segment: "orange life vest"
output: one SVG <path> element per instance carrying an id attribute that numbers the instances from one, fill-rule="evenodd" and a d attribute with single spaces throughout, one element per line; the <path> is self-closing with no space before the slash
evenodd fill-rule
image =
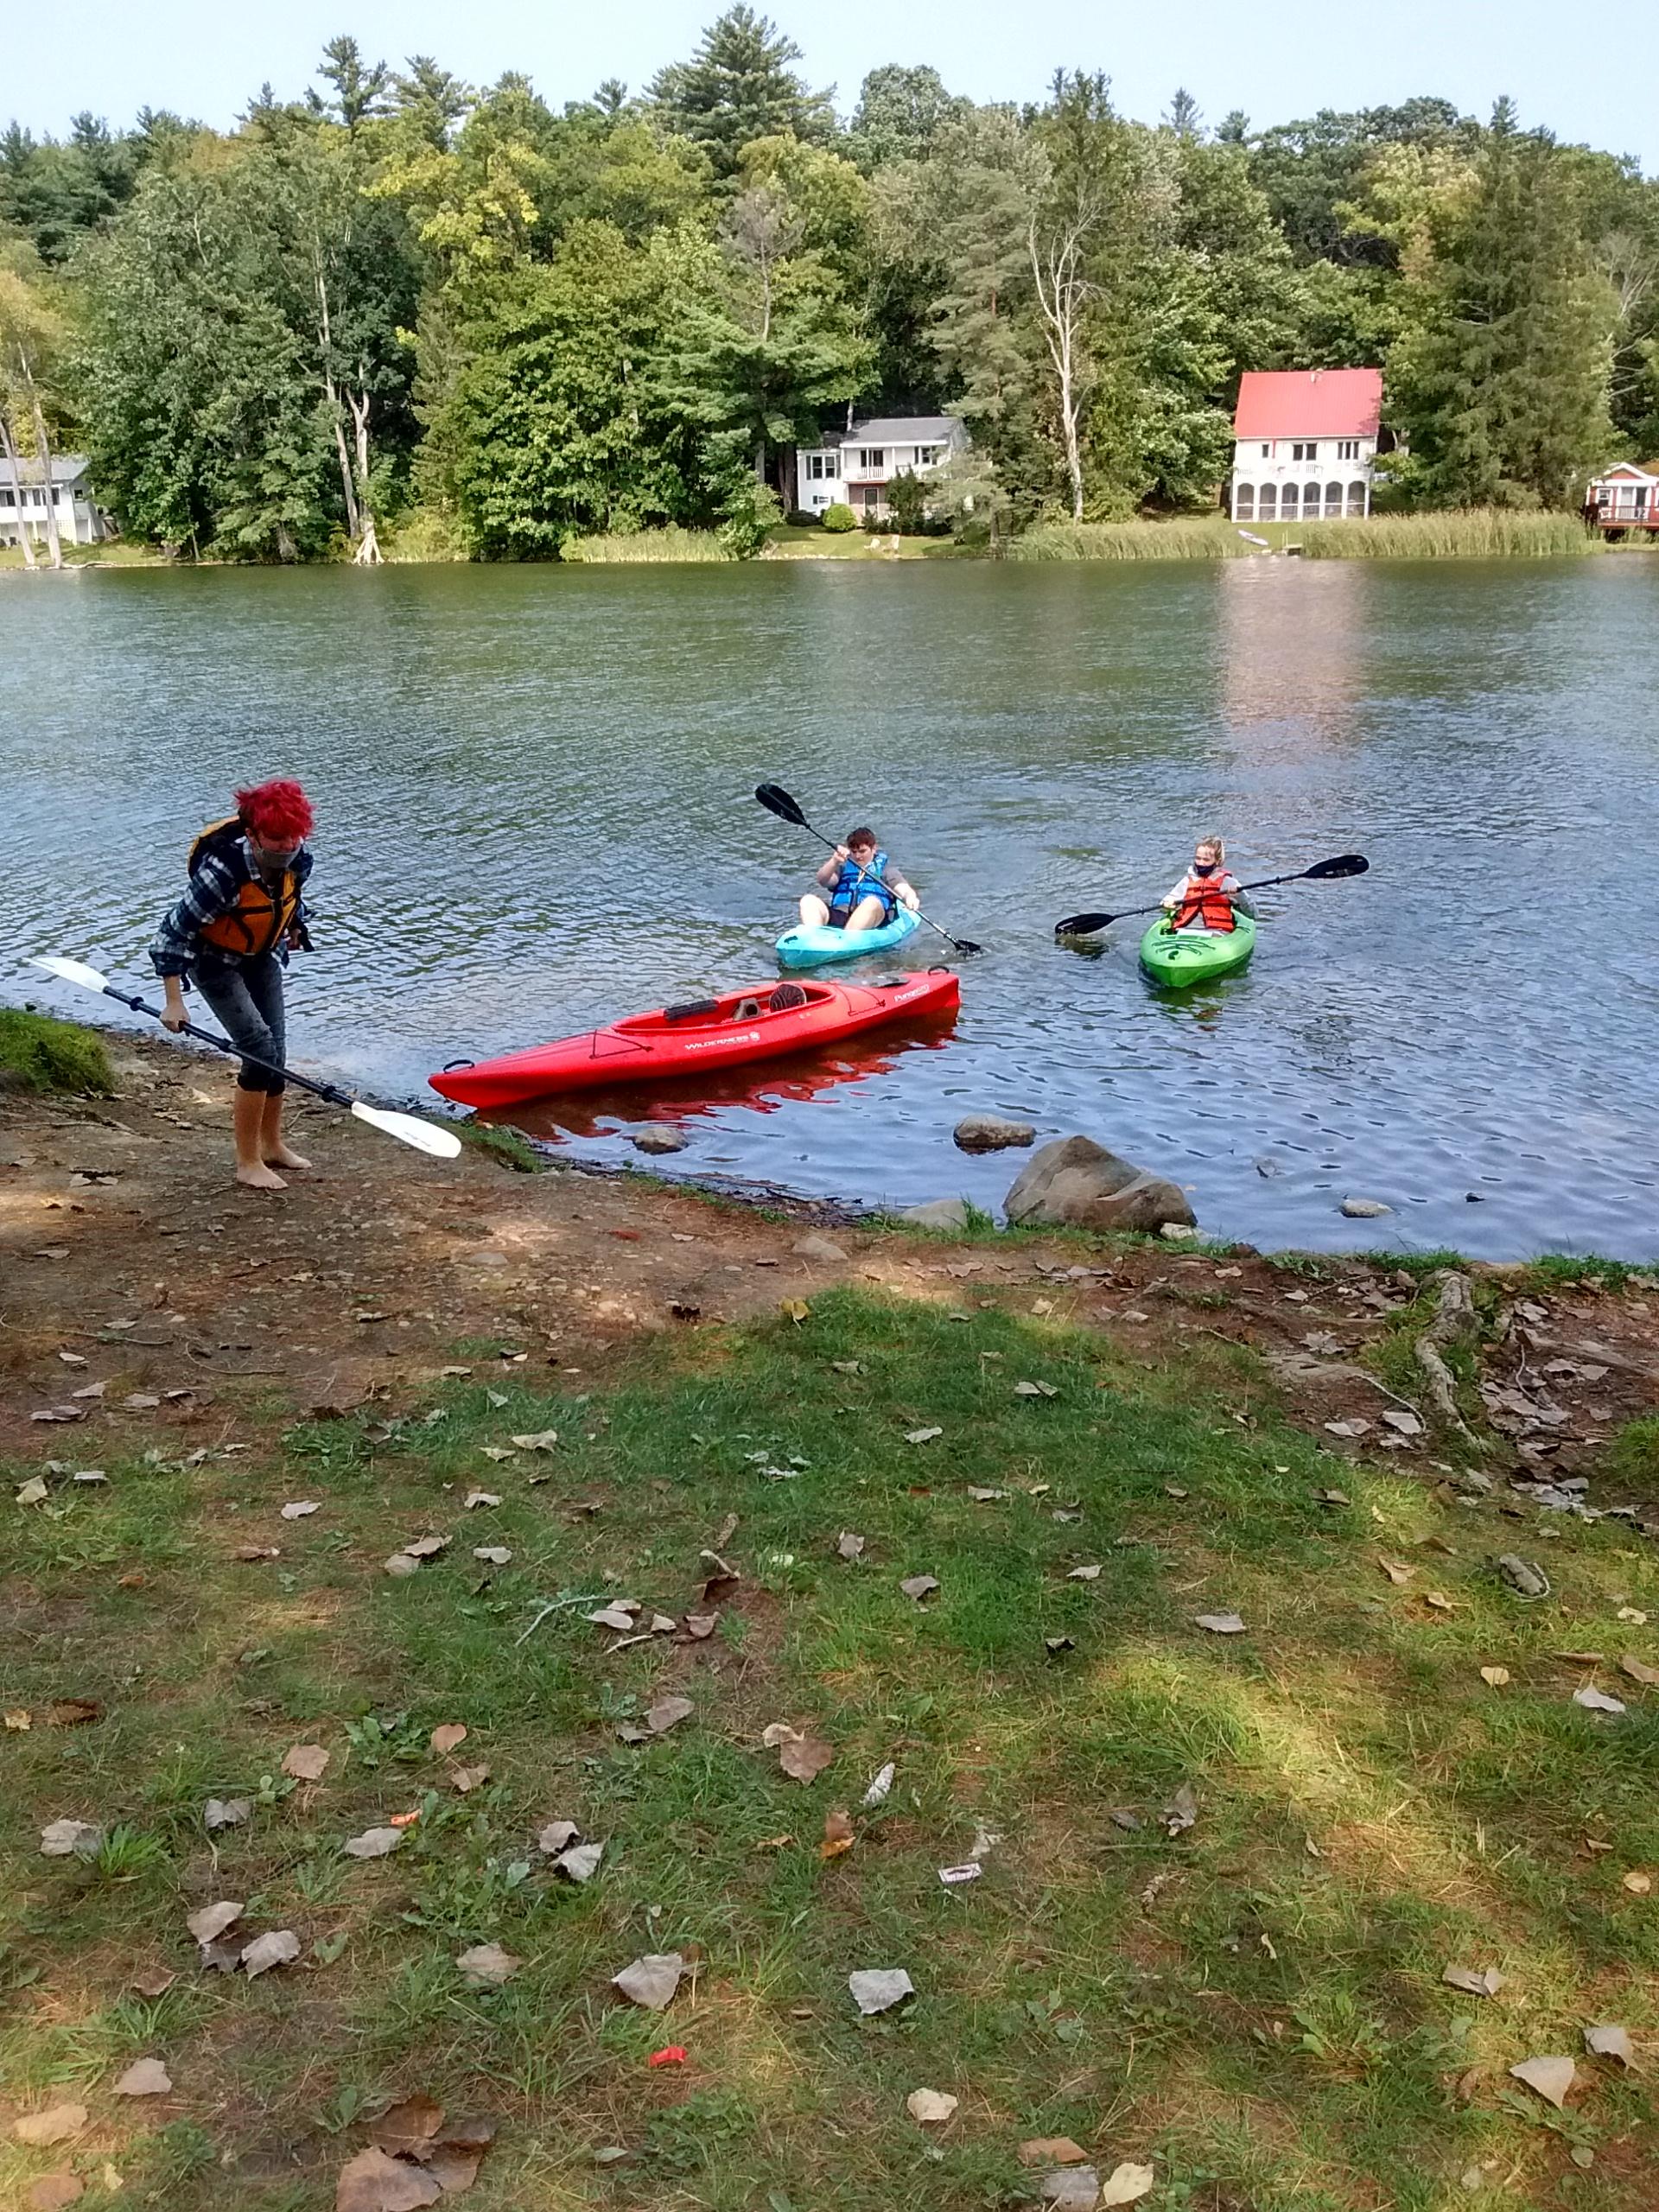
<path id="1" fill-rule="evenodd" d="M 1180 900 L 1172 920 L 1175 929 L 1185 928 L 1198 921 L 1205 929 L 1219 932 L 1231 931 L 1236 926 L 1235 911 L 1230 897 L 1220 888 L 1227 872 L 1223 866 L 1208 877 L 1201 877 L 1189 871 L 1183 887 Z"/>
<path id="2" fill-rule="evenodd" d="M 256 958 L 272 950 L 284 938 L 295 923 L 300 906 L 300 885 L 293 868 L 284 869 L 280 884 L 273 889 L 258 873 L 240 887 L 235 905 L 200 928 L 200 940 L 218 951 L 240 958 Z M 246 834 L 239 817 L 232 816 L 207 827 L 192 843 L 188 865 L 193 872 L 208 849 L 216 849 L 221 857 Z"/>

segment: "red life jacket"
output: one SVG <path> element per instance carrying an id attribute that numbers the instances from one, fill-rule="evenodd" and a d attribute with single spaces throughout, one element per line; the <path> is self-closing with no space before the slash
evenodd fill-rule
<path id="1" fill-rule="evenodd" d="M 1205 929 L 1219 932 L 1231 931 L 1236 926 L 1235 911 L 1229 895 L 1220 888 L 1227 872 L 1224 866 L 1217 868 L 1209 877 L 1201 877 L 1189 870 L 1173 919 L 1173 926 L 1178 930 L 1198 922 Z"/>

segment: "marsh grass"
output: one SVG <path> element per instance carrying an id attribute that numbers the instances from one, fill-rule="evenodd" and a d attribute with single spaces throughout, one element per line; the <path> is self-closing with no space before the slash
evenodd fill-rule
<path id="1" fill-rule="evenodd" d="M 734 557 L 715 532 L 688 530 L 675 524 L 660 528 L 607 535 L 593 535 L 575 538 L 564 545 L 562 556 L 566 561 L 591 564 L 724 563 Z"/>
<path id="2" fill-rule="evenodd" d="M 1553 1600 L 1519 1605 L 1490 1564 L 1531 1533 L 1444 1501 L 1412 1472 L 1333 1459 L 1280 1420 L 1252 1358 L 1212 1344 L 1154 1369 L 1058 1323 L 832 1292 L 800 1319 L 648 1340 L 601 1389 L 444 1383 L 399 1420 L 315 1423 L 292 1432 L 283 1459 L 111 1465 L 111 1489 L 8 1521 L 13 1707 L 90 1694 L 109 1707 L 94 1726 L 9 1733 L 3 1956 L 13 1980 L 0 2064 L 23 2107 L 73 2082 L 94 2119 L 68 2157 L 91 2180 L 112 2156 L 135 2202 L 181 2212 L 324 2212 L 365 2108 L 418 2088 L 504 2123 L 469 2203 L 507 2207 L 955 2212 L 1028 2200 L 1017 2142 L 1057 2133 L 1158 2169 L 1149 2212 L 1445 2212 L 1470 2164 L 1492 2158 L 1516 2202 L 1630 2212 L 1650 2203 L 1651 2111 L 1643 2080 L 1586 2059 L 1570 2110 L 1553 2115 L 1506 2080 L 1516 2059 L 1581 2045 L 1593 2019 L 1659 2032 L 1659 1922 L 1619 1876 L 1659 1861 L 1659 1723 L 1634 1684 L 1622 1719 L 1581 1711 L 1561 1649 L 1628 1648 L 1619 1605 L 1659 1609 L 1659 1571 L 1623 1527 L 1567 1523 L 1547 1549 Z M 605 1591 L 683 1615 L 727 1517 L 741 1576 L 709 1643 L 616 1649 L 571 1606 L 525 1633 L 546 1599 Z M 302 1936 L 307 1963 L 257 1981 L 196 1974 L 184 1913 L 223 1894 Z M 696 1945 L 697 1980 L 660 2018 L 615 2002 L 607 1978 L 638 1953 Z M 554 1882 L 530 1846 L 556 1815 L 607 1843 L 601 1874 L 581 1890 Z M 788 1781 L 759 1738 L 777 1719 L 823 1733 L 836 1761 L 810 1789 Z M 139 2050 L 164 2055 L 179 2088 L 162 2113 L 118 2109 L 106 2082 Z M 36 1830 L 63 1814 L 105 1822 L 122 1840 L 90 1864 L 41 1859 Z M 918 1991 L 906 2013 L 860 2022 L 845 1975 L 904 1965 Z M 426 1746 L 433 1726 L 460 1719 L 489 1781 L 462 1799 Z M 422 1815 L 391 1859 L 361 1866 L 340 1855 L 342 1837 L 410 1808 Z M 499 1992 L 464 1987 L 454 1953 L 493 1940 L 526 1962 Z M 670 1688 L 694 1700 L 693 1718 L 639 1748 L 615 1735 Z M 429 1526 L 454 1538 L 444 1557 L 397 1581 L 380 1561 Z M 283 1750 L 315 1738 L 335 1755 L 320 1785 L 284 1788 Z M 1445 1964 L 1499 1965 L 1506 1991 L 1480 2001 L 1441 1986 Z M 199 1823 L 206 1795 L 255 1796 L 252 1820 L 210 1840 Z M 951 2126 L 924 2134 L 904 2104 L 924 2084 L 962 2098 Z M 0 2200 L 63 2158 L 3 2141 Z M 982 1822 L 1001 1834 L 976 1883 L 943 1886 Z M 122 1993 L 134 1967 L 162 1962 L 181 1979 L 154 2007 Z M 558 1450 L 491 1463 L 480 1447 L 550 1426 Z M 820 1860 L 824 1813 L 853 1808 L 855 1849 Z M 1159 1815 L 1185 1783 L 1198 1816 L 1172 1837 Z M 1236 1609 L 1247 1635 L 1206 1635 L 1195 1615 Z M 885 1805 L 859 1804 L 885 1761 L 899 1770 Z M 1416 1564 L 1406 1589 L 1378 1573 L 1379 1551 Z M 279 1561 L 233 1562 L 245 1541 L 280 1542 Z M 918 1606 L 897 1585 L 925 1571 L 941 1587 Z M 302 1493 L 324 1511 L 286 1524 L 277 1503 Z M 688 2047 L 683 2070 L 647 2067 L 666 2042 Z M 499 1572 L 472 1559 L 483 1541 L 512 1548 Z M 463 1510 L 474 1484 L 502 1494 L 499 1508 Z M 841 1529 L 867 1539 L 857 1564 L 836 1554 Z"/>
<path id="3" fill-rule="evenodd" d="M 1199 519 L 1130 520 L 1116 523 L 1077 524 L 1058 521 L 1038 524 L 1007 543 L 1007 558 L 1029 562 L 1080 561 L 1211 560 L 1248 556 L 1255 550 L 1223 517 Z"/>
<path id="4" fill-rule="evenodd" d="M 1471 511 L 1374 516 L 1368 519 L 1309 522 L 1299 531 L 1305 557 L 1311 559 L 1557 557 L 1599 553 L 1603 543 L 1574 514 L 1478 508 Z"/>

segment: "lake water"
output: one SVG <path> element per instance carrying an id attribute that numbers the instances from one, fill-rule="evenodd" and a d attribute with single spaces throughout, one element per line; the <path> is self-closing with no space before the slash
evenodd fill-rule
<path id="1" fill-rule="evenodd" d="M 821 854 L 747 796 L 763 777 L 784 782 L 828 830 L 871 819 L 941 921 L 988 948 L 968 963 L 956 1026 L 671 1098 L 619 1096 L 524 1117 L 581 1156 L 635 1160 L 619 1126 L 673 1118 L 691 1140 L 668 1167 L 893 1205 L 960 1192 L 994 1210 L 1023 1155 L 964 1158 L 949 1132 L 969 1110 L 1028 1116 L 1045 1134 L 1083 1129 L 1190 1187 L 1203 1228 L 1269 1246 L 1459 1248 L 1495 1258 L 1570 1249 L 1659 1256 L 1654 900 L 1659 894 L 1659 559 L 1622 557 L 1570 563 L 765 564 L 743 568 L 144 572 L 0 577 L 5 824 L 0 834 L 0 994 L 85 1014 L 87 1001 L 29 975 L 27 952 L 68 950 L 144 988 L 148 938 L 179 886 L 187 840 L 240 779 L 297 772 L 318 804 L 315 954 L 291 971 L 295 1060 L 402 1100 L 443 1061 L 537 1043 L 624 1012 L 772 976 L 772 944 Z M 1092 957 L 1053 944 L 1057 915 L 1156 899 L 1212 827 L 1246 880 L 1357 849 L 1373 862 L 1363 880 L 1267 892 L 1254 967 L 1224 985 L 1164 999 L 1141 979 L 1131 922 Z M 1348 1193 L 1386 1201 L 1389 1217 L 1351 1224 L 1337 1210 Z M 912 965 L 950 954 L 924 930 L 905 949 Z"/>

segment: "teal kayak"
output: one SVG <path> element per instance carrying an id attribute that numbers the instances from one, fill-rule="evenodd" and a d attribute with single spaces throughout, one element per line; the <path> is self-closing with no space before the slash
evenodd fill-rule
<path id="1" fill-rule="evenodd" d="M 842 961 L 888 950 L 904 943 L 918 926 L 918 916 L 902 906 L 896 907 L 893 920 L 875 929 L 854 931 L 826 926 L 799 925 L 784 933 L 776 942 L 777 957 L 785 968 L 804 968 L 830 962 Z"/>
<path id="2" fill-rule="evenodd" d="M 1164 919 L 1154 923 L 1143 935 L 1139 950 L 1141 967 L 1151 980 L 1163 988 L 1178 988 L 1236 972 L 1248 963 L 1253 952 L 1256 932 L 1255 921 L 1241 912 L 1232 931 L 1212 931 L 1192 928 L 1174 931 Z"/>

